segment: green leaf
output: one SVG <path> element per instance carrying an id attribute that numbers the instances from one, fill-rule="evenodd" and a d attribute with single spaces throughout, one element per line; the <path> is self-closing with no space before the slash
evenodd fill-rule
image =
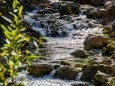
<path id="1" fill-rule="evenodd" d="M 13 39 L 12 38 L 9 34 L 8 36 L 8 33 L 4 31 L 4 33 L 5 37 L 9 40 Z"/>
<path id="2" fill-rule="evenodd" d="M 14 19 L 16 23 L 17 26 L 19 23 L 17 15 L 16 17 L 15 15 Z"/>
<path id="3" fill-rule="evenodd" d="M 2 15 L 1 17 L 5 20 L 10 23 L 12 23 L 11 19 L 8 18 Z"/>
<path id="4" fill-rule="evenodd" d="M 17 54 L 15 51 L 11 51 L 11 55 L 14 56 L 18 55 Z"/>
<path id="5" fill-rule="evenodd" d="M 0 57 L 2 57 L 6 55 L 7 53 L 7 51 L 5 49 L 0 55 Z"/>
<path id="6" fill-rule="evenodd" d="M 9 25 L 8 27 L 9 31 L 13 31 L 11 27 Z"/>
<path id="7" fill-rule="evenodd" d="M 17 40 L 21 39 L 22 35 L 20 34 L 19 34 L 14 38 L 15 41 L 19 41 Z"/>
<path id="8" fill-rule="evenodd" d="M 0 17 L 2 15 L 1 11 L 0 13 Z"/>
<path id="9" fill-rule="evenodd" d="M 8 34 L 10 34 L 10 33 L 6 27 L 4 26 L 6 25 L 1 24 L 1 28 Z"/>
<path id="10" fill-rule="evenodd" d="M 22 14 L 23 6 L 20 6 L 18 15 L 20 16 Z"/>
<path id="11" fill-rule="evenodd" d="M 36 47 L 38 47 L 38 45 L 36 41 L 34 41 L 35 48 Z"/>
<path id="12" fill-rule="evenodd" d="M 12 4 L 13 8 L 14 10 L 17 6 L 17 0 L 13 0 L 13 6 Z"/>
<path id="13" fill-rule="evenodd" d="M 30 60 L 36 59 L 38 57 L 34 55 L 26 57 Z"/>
<path id="14" fill-rule="evenodd" d="M 11 47 L 11 45 L 9 44 L 4 44 L 5 47 Z"/>

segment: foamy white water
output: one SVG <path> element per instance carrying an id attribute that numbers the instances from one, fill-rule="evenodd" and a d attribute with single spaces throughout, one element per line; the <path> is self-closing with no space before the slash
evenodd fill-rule
<path id="1" fill-rule="evenodd" d="M 24 82 L 25 86 L 71 86 L 71 84 L 77 82 L 75 81 L 70 81 L 58 79 L 54 79 L 51 74 L 49 75 L 43 76 L 45 77 L 35 78 L 31 76 L 25 74 L 27 73 L 25 71 L 21 71 L 23 72 L 20 72 L 18 78 L 17 76 L 17 81 L 19 81 L 20 83 L 21 78 L 25 78 Z"/>
<path id="2" fill-rule="evenodd" d="M 52 2 L 59 2 L 59 0 L 49 0 Z"/>

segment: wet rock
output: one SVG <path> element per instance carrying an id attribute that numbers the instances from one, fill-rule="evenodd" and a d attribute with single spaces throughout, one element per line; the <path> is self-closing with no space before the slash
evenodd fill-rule
<path id="1" fill-rule="evenodd" d="M 108 75 L 102 72 L 98 71 L 97 72 L 93 80 L 94 84 L 102 86 L 100 85 L 105 84 L 108 82 L 111 82 L 109 81 L 110 75 Z"/>
<path id="2" fill-rule="evenodd" d="M 56 71 L 54 75 L 54 77 L 62 79 L 73 80 L 75 80 L 76 77 L 80 71 L 80 70 L 73 67 L 65 66 L 66 67 L 62 67 L 57 70 Z"/>
<path id="3" fill-rule="evenodd" d="M 27 11 L 34 11 L 32 10 L 36 9 L 37 5 L 39 8 L 46 8 L 50 6 L 51 1 L 49 0 L 24 0 L 20 3 L 24 6 L 24 10 Z"/>
<path id="4" fill-rule="evenodd" d="M 66 26 L 58 21 L 54 19 L 55 20 L 52 19 L 51 19 L 47 20 L 47 22 L 48 26 L 46 30 L 46 34 L 47 36 L 56 37 L 63 37 L 68 36 L 68 34 L 66 30 Z"/>
<path id="5" fill-rule="evenodd" d="M 103 4 L 104 0 L 73 0 L 77 3 L 84 4 L 94 5 L 92 6 L 96 6 L 105 5 Z"/>
<path id="6" fill-rule="evenodd" d="M 113 30 L 113 29 L 111 25 L 107 25 L 103 27 L 103 32 L 106 34 L 110 34 Z"/>
<path id="7" fill-rule="evenodd" d="M 108 36 L 112 37 L 115 37 L 115 31 L 111 32 L 112 33 Z"/>
<path id="8" fill-rule="evenodd" d="M 112 28 L 115 29 L 115 20 L 114 20 L 111 25 L 112 25 Z"/>
<path id="9" fill-rule="evenodd" d="M 114 48 L 115 45 L 113 41 L 111 42 L 107 45 L 106 51 L 110 53 L 111 54 L 113 54 L 115 50 L 115 46 Z"/>
<path id="10" fill-rule="evenodd" d="M 68 61 L 61 61 L 60 64 L 62 65 L 66 65 L 71 66 L 71 63 Z"/>
<path id="11" fill-rule="evenodd" d="M 79 13 L 80 9 L 80 5 L 77 3 L 68 3 L 68 4 L 60 6 L 59 10 L 60 16 L 66 15 L 77 14 Z"/>
<path id="12" fill-rule="evenodd" d="M 114 54 L 115 47 L 114 49 L 114 44 L 111 44 L 111 43 L 106 46 L 108 47 L 103 47 L 102 52 L 103 55 L 111 56 L 113 54 Z"/>
<path id="13" fill-rule="evenodd" d="M 28 73 L 29 71 L 29 74 L 35 77 L 39 77 L 50 74 L 51 71 L 53 71 L 53 67 L 51 65 L 45 64 L 40 64 L 36 65 L 33 65 L 29 66 Z"/>
<path id="14" fill-rule="evenodd" d="M 114 19 L 115 19 L 115 6 L 110 6 L 112 5 L 108 6 L 108 8 L 106 8 L 106 11 L 102 19 L 101 18 L 101 22 L 104 26 L 105 25 L 111 24 Z"/>
<path id="15" fill-rule="evenodd" d="M 84 50 L 77 50 L 74 52 L 70 54 L 77 58 L 87 58 L 88 56 L 87 52 Z"/>
<path id="16" fill-rule="evenodd" d="M 75 67 L 80 68 L 84 65 L 81 63 L 76 63 L 74 66 Z"/>
<path id="17" fill-rule="evenodd" d="M 39 39 L 40 35 L 41 36 L 40 32 L 33 30 L 32 26 L 26 21 L 23 21 L 22 23 L 23 27 L 26 27 L 27 28 L 25 32 L 27 34 L 30 36 L 34 37 L 38 39 Z"/>
<path id="18" fill-rule="evenodd" d="M 104 30 L 108 31 L 110 37 L 115 37 L 115 20 L 109 25 L 104 26 Z"/>
<path id="19" fill-rule="evenodd" d="M 90 36 L 86 37 L 86 38 L 84 42 L 84 48 L 85 50 L 98 49 L 102 48 L 102 47 L 107 45 L 108 43 L 108 39 L 101 36 Z"/>
<path id="20" fill-rule="evenodd" d="M 54 64 L 54 69 L 57 69 L 61 66 L 57 64 L 55 66 Z"/>
<path id="21" fill-rule="evenodd" d="M 88 62 L 90 64 L 88 65 L 92 65 L 99 64 L 97 65 L 101 64 L 110 65 L 114 65 L 114 61 L 112 59 L 108 58 L 105 59 L 104 57 L 96 57 L 92 59 Z"/>
<path id="22" fill-rule="evenodd" d="M 77 3 L 84 4 L 91 4 L 92 0 L 73 0 Z"/>
<path id="23" fill-rule="evenodd" d="M 115 54 L 114 54 L 109 58 L 112 59 L 115 61 Z"/>
<path id="24" fill-rule="evenodd" d="M 83 72 L 80 79 L 86 81 L 92 81 L 90 80 L 94 79 L 95 76 L 98 70 L 106 74 L 110 75 L 115 76 L 115 68 L 109 65 L 99 64 L 101 65 L 94 64 L 96 65 L 84 66 L 87 68 L 84 68 Z"/>
<path id="25" fill-rule="evenodd" d="M 102 18 L 106 11 L 105 9 L 99 9 L 92 7 L 86 9 L 86 14 L 87 18 Z"/>
<path id="26" fill-rule="evenodd" d="M 50 6 L 54 9 L 59 9 L 59 8 L 61 5 L 61 3 L 57 2 L 53 2 L 55 3 L 51 3 Z"/>
<path id="27" fill-rule="evenodd" d="M 33 4 L 37 6 L 43 6 L 41 7 L 45 6 L 50 5 L 48 4 L 52 2 L 49 0 L 23 0 L 22 3 L 23 4 L 28 4 L 26 3 L 31 4 Z"/>
<path id="28" fill-rule="evenodd" d="M 98 6 L 105 5 L 103 4 L 105 0 L 92 0 L 92 1 L 91 5 Z"/>
<path id="29" fill-rule="evenodd" d="M 90 83 L 86 82 L 81 82 L 73 84 L 70 86 L 94 86 Z"/>

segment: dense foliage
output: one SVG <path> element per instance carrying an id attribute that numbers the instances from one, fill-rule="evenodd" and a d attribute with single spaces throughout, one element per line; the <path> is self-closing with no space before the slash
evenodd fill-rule
<path id="1" fill-rule="evenodd" d="M 4 45 L 1 49 L 0 58 L 3 58 L 4 60 L 4 62 L 1 62 L 0 65 L 0 79 L 3 83 L 3 86 L 7 86 L 10 82 L 10 84 L 13 84 L 17 81 L 15 79 L 18 74 L 18 69 L 21 65 L 23 63 L 27 63 L 28 65 L 30 64 L 30 60 L 36 58 L 37 56 L 33 54 L 29 51 L 27 50 L 23 50 L 23 46 L 24 47 L 26 43 L 30 41 L 30 37 L 25 34 L 24 32 L 26 28 L 25 29 L 22 25 L 23 18 L 22 17 L 23 6 L 21 6 L 20 2 L 17 0 L 13 0 L 13 3 L 12 0 L 0 0 L 0 20 L 3 20 L 0 22 L 1 30 L 3 33 L 4 34 L 6 43 Z M 11 81 L 12 82 L 7 81 L 7 76 L 9 76 Z M 12 85 L 14 86 L 16 85 Z M 9 14 L 6 14 L 7 13 Z"/>

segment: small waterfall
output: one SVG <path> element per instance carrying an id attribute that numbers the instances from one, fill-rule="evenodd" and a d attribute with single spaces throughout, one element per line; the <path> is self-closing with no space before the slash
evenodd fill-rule
<path id="1" fill-rule="evenodd" d="M 70 53 L 78 49 L 83 49 L 83 43 L 84 39 L 89 35 L 87 34 L 102 34 L 102 30 L 101 25 L 97 22 L 98 20 L 91 19 L 87 19 L 86 17 L 87 16 L 83 14 L 83 10 L 77 15 L 66 15 L 61 18 L 60 17 L 59 12 L 50 14 L 48 13 L 40 13 L 40 11 L 44 11 L 42 9 L 38 8 L 36 8 L 38 9 L 31 12 L 26 12 L 26 15 L 24 16 L 27 21 L 32 27 L 35 31 L 39 31 L 43 36 L 47 37 L 48 40 L 47 45 L 47 52 L 46 52 L 48 56 L 45 57 L 47 57 L 45 61 L 42 61 L 48 63 L 52 61 L 53 62 L 59 61 L 66 60 L 70 61 L 71 60 L 75 61 L 77 59 L 72 56 L 71 57 Z M 26 72 L 20 72 L 19 77 L 17 78 L 20 82 L 20 78 L 24 77 L 25 79 L 24 83 L 25 83 L 26 86 L 71 86 L 71 84 L 78 83 L 87 83 L 80 81 L 81 72 L 76 78 L 76 80 L 67 80 L 55 79 L 53 76 L 56 70 L 55 70 L 50 73 L 50 74 L 39 78 L 35 78 L 31 76 L 27 75 L 26 76 Z M 58 0 L 51 0 L 52 4 L 54 2 L 58 2 Z M 92 23 L 96 25 L 93 27 L 90 26 Z M 89 85 L 92 86 L 94 85 Z"/>

